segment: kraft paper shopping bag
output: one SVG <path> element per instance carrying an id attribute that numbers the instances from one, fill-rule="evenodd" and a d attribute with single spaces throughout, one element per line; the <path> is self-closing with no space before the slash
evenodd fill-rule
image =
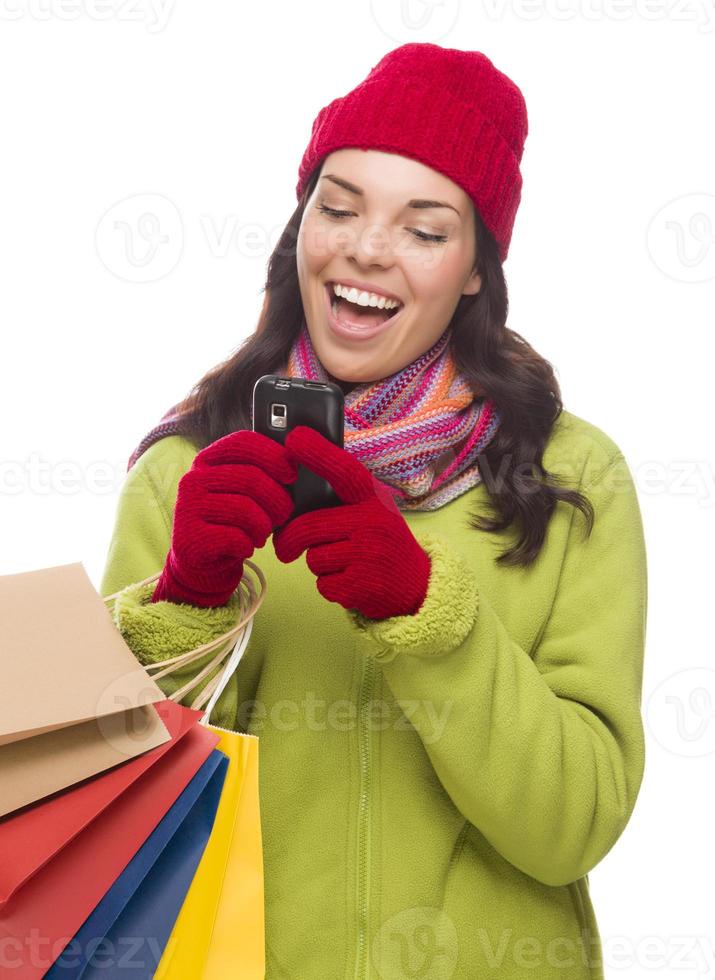
<path id="1" fill-rule="evenodd" d="M 169 740 L 169 733 L 152 705 L 166 696 L 133 655 L 80 562 L 0 577 L 0 816 L 137 756 Z"/>

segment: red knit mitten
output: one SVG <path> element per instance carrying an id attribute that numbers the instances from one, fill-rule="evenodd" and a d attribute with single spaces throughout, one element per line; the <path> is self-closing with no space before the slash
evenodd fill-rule
<path id="1" fill-rule="evenodd" d="M 416 614 L 426 597 L 431 567 L 430 558 L 414 537 L 388 489 L 355 456 L 336 446 L 310 426 L 298 426 L 286 436 L 285 446 L 289 459 L 306 467 L 329 482 L 344 503 L 298 515 L 272 535 L 275 554 L 284 563 L 291 562 L 307 548 L 306 561 L 309 568 L 317 577 L 317 589 L 324 597 L 373 619 Z"/>
<path id="2" fill-rule="evenodd" d="M 243 559 L 250 557 L 256 547 L 262 547 L 275 528 L 286 521 L 294 509 L 293 500 L 283 484 L 295 482 L 298 468 L 288 459 L 285 448 L 269 437 L 251 430 L 239 430 L 221 438 L 197 453 L 190 469 L 179 480 L 172 532 L 171 547 L 152 597 L 152 602 L 163 600 L 206 607 L 225 605 L 238 585 L 243 573 Z"/>

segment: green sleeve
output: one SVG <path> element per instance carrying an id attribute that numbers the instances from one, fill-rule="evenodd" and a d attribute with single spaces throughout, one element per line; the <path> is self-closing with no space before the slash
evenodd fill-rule
<path id="1" fill-rule="evenodd" d="M 162 570 L 171 542 L 172 519 L 166 508 L 159 499 L 152 481 L 145 468 L 140 468 L 141 459 L 127 474 L 118 501 L 114 525 L 100 587 L 100 593 L 105 597 L 132 583 L 137 582 Z"/>
<path id="2" fill-rule="evenodd" d="M 238 597 L 234 596 L 226 606 L 206 609 L 182 603 L 150 602 L 155 583 L 138 584 L 144 579 L 161 571 L 171 543 L 171 532 L 178 480 L 190 464 L 190 459 L 168 460 L 161 466 L 156 458 L 161 446 L 157 443 L 147 451 L 128 472 L 120 494 L 106 562 L 99 591 L 104 596 L 120 593 L 108 604 L 113 618 L 127 644 L 142 664 L 154 663 L 186 652 L 220 635 L 238 622 Z M 215 705 L 209 721 L 221 727 L 237 730 L 238 684 L 235 672 Z M 214 650 L 190 665 L 157 680 L 157 684 L 168 697 L 205 666 L 216 655 Z M 214 674 L 215 670 L 182 698 L 180 703 L 189 706 Z M 154 472 L 150 465 L 152 459 L 160 471 Z"/>
<path id="3" fill-rule="evenodd" d="M 614 845 L 630 818 L 643 776 L 645 756 L 643 726 L 640 709 L 647 608 L 646 552 L 641 515 L 633 480 L 621 453 L 585 491 L 594 506 L 594 528 L 586 538 L 582 514 L 574 508 L 553 609 L 531 656 L 514 641 L 469 567 L 449 555 L 446 543 L 423 538 L 434 563 L 427 599 L 415 616 L 369 621 L 353 610 L 346 613 L 364 640 L 366 652 L 376 657 L 396 700 L 410 702 L 410 716 L 443 786 L 461 812 L 511 864 L 548 885 L 562 885 L 586 875 Z M 444 720 L 441 732 L 435 733 L 435 716 Z"/>

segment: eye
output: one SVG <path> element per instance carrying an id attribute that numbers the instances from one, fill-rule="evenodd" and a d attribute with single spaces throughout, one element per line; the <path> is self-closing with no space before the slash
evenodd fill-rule
<path id="1" fill-rule="evenodd" d="M 420 242 L 439 243 L 443 243 L 447 241 L 447 235 L 432 234 L 423 232 L 417 229 L 408 229 Z M 355 212 L 333 209 L 321 204 L 317 206 L 317 209 L 331 218 L 339 219 L 353 215 Z"/>
<path id="2" fill-rule="evenodd" d="M 333 217 L 342 217 L 351 215 L 354 212 L 333 209 L 328 207 L 324 205 L 319 205 L 318 210 Z"/>
<path id="3" fill-rule="evenodd" d="M 447 236 L 422 232 L 417 229 L 408 229 L 420 240 L 431 242 L 438 242 L 442 243 L 447 241 Z"/>

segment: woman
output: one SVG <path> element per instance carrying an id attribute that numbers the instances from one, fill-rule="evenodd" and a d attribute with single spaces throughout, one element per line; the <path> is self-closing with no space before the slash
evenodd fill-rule
<path id="1" fill-rule="evenodd" d="M 553 370 L 524 339 L 506 327 L 507 293 L 502 269 L 521 192 L 520 162 L 527 131 L 526 108 L 520 90 L 481 53 L 410 43 L 387 54 L 356 89 L 320 110 L 300 167 L 297 208 L 269 262 L 264 307 L 255 333 L 143 439 L 131 457 L 101 589 L 104 595 L 121 589 L 113 614 L 129 645 L 144 662 L 175 655 L 224 631 L 235 621 L 235 589 L 250 554 L 269 583 L 245 656 L 210 719 L 218 725 L 260 735 L 260 780 L 265 878 L 268 978 L 589 978 L 602 978 L 600 941 L 586 876 L 614 845 L 630 818 L 644 771 L 644 742 L 640 706 L 647 591 L 645 544 L 636 490 L 622 452 L 604 431 L 563 409 Z M 265 372 L 334 381 L 345 391 L 345 448 L 340 450 L 307 426 L 290 433 L 284 447 L 251 430 L 252 384 Z M 290 487 L 300 463 L 332 482 L 343 503 L 291 519 Z M 156 587 L 136 584 L 161 569 Z"/>

